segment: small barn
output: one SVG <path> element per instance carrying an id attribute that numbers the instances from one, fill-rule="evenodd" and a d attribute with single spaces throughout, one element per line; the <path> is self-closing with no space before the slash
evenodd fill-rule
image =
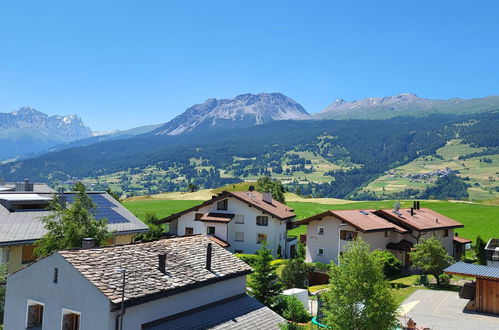
<path id="1" fill-rule="evenodd" d="M 443 270 L 446 274 L 470 277 L 474 277 L 475 281 L 464 285 L 460 293 L 460 297 L 474 301 L 475 311 L 486 313 L 499 314 L 499 268 L 473 264 L 458 262 Z"/>

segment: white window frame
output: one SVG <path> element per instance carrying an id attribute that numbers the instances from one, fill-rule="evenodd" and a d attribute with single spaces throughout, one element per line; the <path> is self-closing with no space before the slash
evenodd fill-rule
<path id="1" fill-rule="evenodd" d="M 317 229 L 317 234 L 320 235 L 325 235 L 325 227 L 323 226 L 319 226 Z M 321 232 L 322 229 L 322 234 Z"/>
<path id="2" fill-rule="evenodd" d="M 61 323 L 60 328 L 61 330 L 63 329 L 64 315 L 69 314 L 75 314 L 79 315 L 79 327 L 77 328 L 81 329 L 81 312 L 75 310 L 64 308 L 62 308 L 61 315 Z"/>
<path id="3" fill-rule="evenodd" d="M 321 247 L 317 247 L 317 256 L 324 256 L 325 252 L 325 249 Z M 322 253 L 320 253 L 320 250 L 322 250 Z"/>
<path id="4" fill-rule="evenodd" d="M 42 305 L 43 307 L 43 313 L 46 313 L 45 312 L 45 303 L 42 303 L 42 302 L 30 299 L 27 299 L 25 318 L 25 328 L 28 329 L 28 318 L 29 306 L 34 305 Z M 43 314 L 42 315 L 42 321 L 43 319 Z"/>
<path id="5" fill-rule="evenodd" d="M 244 242 L 244 232 L 235 232 L 235 236 L 234 241 L 240 242 Z M 241 234 L 242 235 L 242 239 L 238 239 L 238 234 Z"/>
<path id="6" fill-rule="evenodd" d="M 235 218 L 235 223 L 238 224 L 244 224 L 244 215 L 236 215 Z"/>

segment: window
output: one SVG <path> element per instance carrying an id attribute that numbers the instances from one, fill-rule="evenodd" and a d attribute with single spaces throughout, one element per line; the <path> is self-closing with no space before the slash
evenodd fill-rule
<path id="1" fill-rule="evenodd" d="M 318 227 L 318 232 L 317 230 L 318 234 L 319 235 L 324 235 L 325 229 L 324 227 Z"/>
<path id="2" fill-rule="evenodd" d="M 324 249 L 322 248 L 317 248 L 317 256 L 323 256 L 324 254 Z"/>
<path id="3" fill-rule="evenodd" d="M 390 236 L 390 232 L 389 231 L 385 231 L 384 234 L 385 237 L 389 237 Z"/>
<path id="4" fill-rule="evenodd" d="M 351 231 L 343 230 L 341 231 L 340 232 L 340 238 L 341 240 L 352 241 L 356 239 L 358 234 L 359 233 Z"/>
<path id="5" fill-rule="evenodd" d="M 235 241 L 243 242 L 244 240 L 244 232 L 236 232 L 235 235 Z"/>
<path id="6" fill-rule="evenodd" d="M 73 311 L 63 309 L 62 326 L 62 330 L 79 330 L 80 328 L 80 313 Z"/>
<path id="7" fill-rule="evenodd" d="M 244 215 L 236 215 L 236 218 L 235 223 L 240 224 L 244 224 Z"/>
<path id="8" fill-rule="evenodd" d="M 183 235 L 193 235 L 193 228 L 191 227 L 185 227 L 185 234 Z"/>
<path id="9" fill-rule="evenodd" d="M 262 244 L 262 243 L 267 241 L 267 235 L 262 233 L 258 233 L 257 236 L 257 244 Z"/>
<path id="10" fill-rule="evenodd" d="M 24 245 L 22 248 L 22 264 L 26 264 L 32 262 L 36 260 L 36 256 L 34 254 L 34 245 Z"/>
<path id="11" fill-rule="evenodd" d="M 256 219 L 256 224 L 259 226 L 268 226 L 268 217 L 266 216 L 257 216 Z"/>
<path id="12" fill-rule="evenodd" d="M 53 277 L 53 283 L 57 283 L 58 281 L 58 268 L 54 268 Z"/>
<path id="13" fill-rule="evenodd" d="M 208 226 L 207 229 L 207 235 L 215 235 L 215 227 L 213 226 Z"/>
<path id="14" fill-rule="evenodd" d="M 449 235 L 449 231 L 450 230 L 446 229 L 444 231 L 443 237 L 448 237 Z"/>
<path id="15" fill-rule="evenodd" d="M 228 199 L 224 199 L 224 200 L 217 202 L 217 210 L 228 210 Z"/>
<path id="16" fill-rule="evenodd" d="M 41 329 L 43 324 L 43 315 L 44 305 L 40 303 L 28 300 L 27 315 L 27 319 L 26 328 L 28 329 L 32 329 L 36 328 Z"/>

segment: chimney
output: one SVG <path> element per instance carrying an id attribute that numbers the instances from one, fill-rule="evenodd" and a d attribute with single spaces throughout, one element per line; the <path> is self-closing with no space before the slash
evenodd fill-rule
<path id="1" fill-rule="evenodd" d="M 61 204 L 62 209 L 65 209 L 66 207 L 66 198 L 64 194 L 64 189 L 63 187 L 59 187 L 58 190 L 58 199 L 60 206 Z"/>
<path id="2" fill-rule="evenodd" d="M 16 183 L 15 191 L 24 192 L 33 191 L 33 183 L 30 183 L 28 179 L 27 178 L 22 182 Z"/>
<path id="3" fill-rule="evenodd" d="M 82 248 L 85 249 L 90 249 L 95 247 L 95 239 L 93 238 L 83 238 L 82 243 Z"/>
<path id="4" fill-rule="evenodd" d="M 415 208 L 411 207 L 410 212 L 411 216 L 414 216 L 414 209 Z"/>
<path id="5" fill-rule="evenodd" d="M 263 201 L 269 204 L 272 204 L 272 194 L 267 192 L 264 192 L 262 195 L 262 197 Z"/>
<path id="6" fill-rule="evenodd" d="M 439 221 L 437 217 L 436 219 L 436 223 L 439 223 Z"/>
<path id="7" fill-rule="evenodd" d="M 416 209 L 417 209 L 417 202 L 415 201 L 413 201 L 413 208 Z"/>
<path id="8" fill-rule="evenodd" d="M 212 253 L 212 243 L 208 243 L 207 247 L 206 264 L 206 269 L 210 271 L 211 271 Z"/>
<path id="9" fill-rule="evenodd" d="M 166 259 L 167 255 L 165 254 L 162 254 L 158 255 L 158 269 L 161 273 L 166 274 Z"/>
<path id="10" fill-rule="evenodd" d="M 416 201 L 416 209 L 419 210 L 420 208 L 420 201 Z"/>

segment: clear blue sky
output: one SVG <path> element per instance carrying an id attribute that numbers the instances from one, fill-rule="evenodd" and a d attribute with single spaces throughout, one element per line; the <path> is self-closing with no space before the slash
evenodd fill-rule
<path id="1" fill-rule="evenodd" d="M 499 93 L 499 1 L 423 1 L 419 0 L 367 1 L 182 1 L 104 1 L 24 1 L 14 0 L 0 2 L 0 112 L 7 112 L 26 105 L 50 114 L 79 114 L 93 130 L 121 129 L 167 121 L 193 104 L 202 102 L 211 97 L 228 98 L 242 93 L 281 92 L 301 103 L 309 112 L 318 112 L 339 97 L 348 100 L 410 92 L 429 98 L 480 97 Z"/>

